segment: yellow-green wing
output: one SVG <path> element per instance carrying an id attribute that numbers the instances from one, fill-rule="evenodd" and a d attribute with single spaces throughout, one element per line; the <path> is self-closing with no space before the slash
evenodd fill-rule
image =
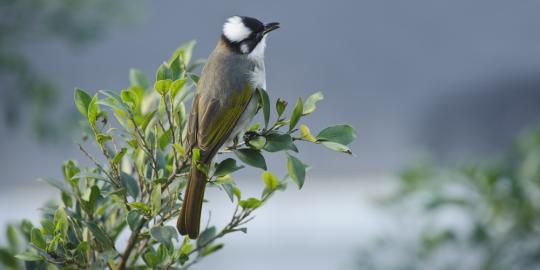
<path id="1" fill-rule="evenodd" d="M 188 132 L 190 139 L 190 146 L 200 148 L 203 159 L 211 159 L 219 149 L 224 144 L 231 134 L 239 119 L 244 112 L 250 101 L 253 96 L 254 91 L 249 83 L 245 83 L 243 89 L 239 90 L 231 91 L 226 95 L 219 97 L 206 95 L 203 93 L 198 93 L 194 101 L 194 105 L 198 109 L 193 116 L 194 109 L 190 118 L 191 122 Z"/>

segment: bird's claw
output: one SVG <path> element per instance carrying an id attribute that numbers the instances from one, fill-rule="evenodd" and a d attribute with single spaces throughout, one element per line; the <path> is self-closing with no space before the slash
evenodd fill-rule
<path id="1" fill-rule="evenodd" d="M 260 134 L 255 131 L 248 131 L 244 134 L 243 138 L 245 143 L 247 144 L 249 141 L 258 136 L 260 136 Z"/>

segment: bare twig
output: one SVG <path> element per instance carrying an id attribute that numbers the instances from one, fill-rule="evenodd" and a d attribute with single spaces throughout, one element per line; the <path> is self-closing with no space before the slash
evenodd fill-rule
<path id="1" fill-rule="evenodd" d="M 143 218 L 135 229 L 130 236 L 125 250 L 121 258 L 117 268 L 119 270 L 123 270 L 125 267 L 128 259 L 131 253 L 137 242 L 137 239 L 142 228 L 146 225 L 149 220 L 144 218 Z"/>
<path id="2" fill-rule="evenodd" d="M 81 144 L 78 144 L 79 148 L 96 166 L 97 167 L 111 180 L 111 183 L 113 183 L 119 187 L 118 185 L 119 184 L 115 182 L 113 177 L 109 174 L 97 160 L 90 154 L 85 149 Z"/>
<path id="3" fill-rule="evenodd" d="M 239 205 L 237 204 L 235 208 L 234 212 L 229 222 L 220 232 L 210 239 L 205 243 L 197 247 L 186 254 L 188 256 L 189 256 L 197 252 L 197 256 L 191 261 L 184 265 L 181 269 L 187 269 L 199 261 L 200 258 L 202 258 L 201 251 L 212 244 L 217 240 L 225 236 L 225 235 L 240 230 L 239 226 L 246 224 L 254 218 L 253 216 L 250 216 L 255 209 L 242 209 L 239 213 Z M 265 203 L 271 196 L 276 190 L 272 190 L 272 191 L 264 195 L 261 201 L 261 205 Z M 166 269 L 172 267 L 177 261 L 172 260 L 167 264 Z"/>
<path id="4" fill-rule="evenodd" d="M 143 218 L 140 222 L 139 224 L 131 234 L 129 238 L 128 243 L 124 252 L 120 259 L 120 262 L 118 268 L 117 266 L 117 270 L 121 270 L 124 269 L 131 254 L 133 250 L 137 244 L 138 238 L 140 234 L 142 228 L 148 223 L 149 219 Z M 158 224 L 162 224 L 163 223 L 169 219 L 175 216 L 175 212 L 174 212 L 167 216 L 164 216 L 158 223 Z M 182 166 L 186 166 L 184 162 Z M 139 252 L 136 252 L 137 256 L 138 256 Z M 148 193 L 151 194 L 150 190 Z"/>
<path id="5" fill-rule="evenodd" d="M 151 148 L 147 145 L 145 137 L 139 129 L 133 115 L 131 113 L 130 115 L 130 121 L 131 121 L 138 136 L 137 138 L 136 136 L 136 141 L 141 148 L 147 155 L 151 160 L 151 165 L 155 175 L 157 176 L 158 174 L 157 166 L 157 162 L 153 154 L 153 152 Z"/>

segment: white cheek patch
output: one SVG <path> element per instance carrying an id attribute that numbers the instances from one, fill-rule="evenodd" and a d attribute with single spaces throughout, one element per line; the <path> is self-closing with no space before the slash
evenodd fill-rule
<path id="1" fill-rule="evenodd" d="M 230 18 L 229 18 L 223 27 L 223 33 L 228 40 L 232 42 L 238 42 L 243 40 L 248 37 L 251 33 L 251 30 L 247 27 L 246 27 L 242 21 L 242 18 L 238 16 L 234 16 Z"/>
<path id="2" fill-rule="evenodd" d="M 249 48 L 247 44 L 243 43 L 240 47 L 241 52 L 244 53 L 244 54 L 249 52 Z"/>

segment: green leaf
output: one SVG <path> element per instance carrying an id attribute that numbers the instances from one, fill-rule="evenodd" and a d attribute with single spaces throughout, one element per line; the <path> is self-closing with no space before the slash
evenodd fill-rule
<path id="1" fill-rule="evenodd" d="M 39 249 L 36 248 L 36 250 L 39 256 L 40 256 L 46 260 L 52 263 L 58 264 L 61 262 L 57 259 L 53 258 L 50 254 L 43 250 Z M 32 246 L 33 246 L 33 244 L 29 245 Z"/>
<path id="2" fill-rule="evenodd" d="M 282 120 L 284 121 L 279 121 L 274 124 L 275 128 L 277 128 L 288 125 L 291 122 L 288 120 Z"/>
<path id="3" fill-rule="evenodd" d="M 279 180 L 275 175 L 268 171 L 264 171 L 262 174 L 262 178 L 268 190 L 273 190 L 279 186 L 280 184 Z"/>
<path id="4" fill-rule="evenodd" d="M 203 231 L 199 236 L 197 240 L 197 247 L 199 247 L 203 246 L 213 239 L 212 238 L 216 235 L 216 227 L 212 226 Z"/>
<path id="5" fill-rule="evenodd" d="M 295 157 L 291 155 L 287 154 L 287 170 L 288 174 L 298 187 L 300 189 L 301 189 L 304 183 L 305 177 L 305 170 L 306 170 L 304 165 L 300 160 Z"/>
<path id="6" fill-rule="evenodd" d="M 0 247 L 0 264 L 8 269 L 20 269 L 18 263 L 19 265 L 18 261 L 12 253 L 8 248 Z"/>
<path id="7" fill-rule="evenodd" d="M 260 100 L 259 100 L 262 107 L 265 125 L 265 127 L 268 127 L 268 125 L 270 117 L 270 103 L 269 98 L 267 93 L 264 89 L 260 88 L 257 89 L 260 97 Z"/>
<path id="8" fill-rule="evenodd" d="M 108 141 L 112 140 L 112 136 L 99 133 L 100 134 L 96 134 L 96 139 L 99 144 L 102 144 Z"/>
<path id="9" fill-rule="evenodd" d="M 178 47 L 174 52 L 169 60 L 169 62 L 173 61 L 176 57 L 181 59 L 184 66 L 188 66 L 190 59 L 191 61 L 192 50 L 196 43 L 195 41 L 192 41 L 185 43 Z"/>
<path id="10" fill-rule="evenodd" d="M 97 119 L 97 117 L 99 113 L 99 106 L 97 102 L 98 102 L 98 94 L 94 95 L 90 102 L 88 106 L 87 117 L 89 122 L 91 126 L 95 126 L 95 123 Z"/>
<path id="11" fill-rule="evenodd" d="M 80 170 L 77 166 L 76 162 L 72 160 L 69 160 L 63 163 L 62 166 L 62 171 L 64 176 L 66 180 L 71 181 L 72 176 L 80 172 Z"/>
<path id="12" fill-rule="evenodd" d="M 172 135 L 173 130 L 171 128 L 163 133 L 159 139 L 159 146 L 161 150 L 164 150 L 171 141 Z"/>
<path id="13" fill-rule="evenodd" d="M 141 127 L 143 131 L 146 131 L 147 128 L 150 123 L 153 119 L 157 111 L 153 111 L 145 115 L 141 123 Z"/>
<path id="14" fill-rule="evenodd" d="M 123 188 L 125 189 L 128 195 L 135 199 L 139 196 L 139 187 L 137 182 L 135 178 L 131 176 L 131 175 L 124 172 L 121 172 L 121 180 Z"/>
<path id="15" fill-rule="evenodd" d="M 265 170 L 267 170 L 267 167 L 266 162 L 264 158 L 259 151 L 258 151 L 251 149 L 239 149 L 234 151 L 235 155 L 243 162 L 248 165 Z"/>
<path id="16" fill-rule="evenodd" d="M 145 90 L 149 88 L 150 84 L 149 83 L 148 77 L 141 70 L 135 69 L 134 70 L 133 68 L 129 70 L 129 76 L 130 84 L 136 86 L 138 86 Z"/>
<path id="17" fill-rule="evenodd" d="M 180 254 L 176 257 L 178 257 L 177 262 L 181 265 L 183 265 L 189 260 L 189 256 L 185 253 L 180 252 Z"/>
<path id="18" fill-rule="evenodd" d="M 175 257 L 177 262 L 181 265 L 183 265 L 189 260 L 189 256 L 186 254 L 188 254 L 193 251 L 193 246 L 190 241 L 189 237 L 185 236 L 184 239 L 180 248 L 176 250 L 174 257 Z"/>
<path id="19" fill-rule="evenodd" d="M 329 141 L 337 143 L 344 145 L 348 145 L 356 139 L 357 135 L 355 130 L 349 125 L 336 125 L 324 129 L 316 136 L 318 140 L 325 141 Z"/>
<path id="20" fill-rule="evenodd" d="M 67 208 L 71 208 L 72 206 L 73 200 L 72 202 L 72 197 L 68 194 L 64 192 L 61 192 L 61 199 L 64 204 L 65 207 Z"/>
<path id="21" fill-rule="evenodd" d="M 177 143 L 176 143 L 172 145 L 174 146 L 173 147 L 176 151 L 181 157 L 185 156 L 186 152 L 185 154 L 185 149 L 181 144 Z"/>
<path id="22" fill-rule="evenodd" d="M 108 97 L 108 99 L 103 99 L 98 101 L 98 104 L 102 104 L 103 105 L 108 106 L 114 109 L 125 112 L 129 112 L 129 108 L 128 107 L 123 101 L 121 97 L 115 93 L 111 91 L 105 90 L 101 90 L 98 92 Z"/>
<path id="23" fill-rule="evenodd" d="M 9 246 L 10 249 L 13 250 L 17 250 L 18 246 L 18 236 L 15 226 L 11 224 L 8 224 L 6 228 L 6 233 Z"/>
<path id="24" fill-rule="evenodd" d="M 38 248 L 45 250 L 47 245 L 46 241 L 40 229 L 36 228 L 33 228 L 31 232 L 31 242 Z"/>
<path id="25" fill-rule="evenodd" d="M 224 176 L 228 174 L 232 173 L 241 169 L 245 167 L 243 166 L 237 166 L 236 160 L 232 158 L 227 158 L 215 166 L 214 174 L 212 175 L 217 176 Z"/>
<path id="26" fill-rule="evenodd" d="M 69 226 L 67 216 L 64 210 L 64 208 L 58 208 L 55 212 L 54 216 L 55 230 L 55 234 L 58 235 L 63 238 L 65 237 L 67 233 L 68 227 Z"/>
<path id="27" fill-rule="evenodd" d="M 113 241 L 110 238 L 102 228 L 101 228 L 96 224 L 92 222 L 86 222 L 87 227 L 90 231 L 96 240 L 101 246 L 104 249 L 108 249 L 113 247 L 114 245 Z"/>
<path id="28" fill-rule="evenodd" d="M 278 114 L 278 118 L 282 115 L 286 108 L 288 104 L 287 101 L 283 100 L 280 98 L 278 98 L 275 105 L 277 114 Z"/>
<path id="29" fill-rule="evenodd" d="M 158 69 L 156 73 L 156 81 L 165 80 L 172 78 L 170 73 L 171 73 L 169 69 L 165 64 L 161 64 Z"/>
<path id="30" fill-rule="evenodd" d="M 346 146 L 342 144 L 334 142 L 328 141 L 325 141 L 321 142 L 321 144 L 330 149 L 335 151 L 344 153 L 352 155 L 352 151 Z"/>
<path id="31" fill-rule="evenodd" d="M 44 234 L 49 235 L 54 235 L 54 231 L 55 227 L 54 222 L 48 219 L 44 219 L 40 221 L 40 223 L 43 229 Z"/>
<path id="32" fill-rule="evenodd" d="M 262 203 L 259 199 L 253 198 L 248 198 L 247 200 L 243 200 L 239 202 L 239 204 L 242 208 L 247 209 L 253 209 L 258 208 L 261 204 Z"/>
<path id="33" fill-rule="evenodd" d="M 300 134 L 302 139 L 308 141 L 312 142 L 316 142 L 317 139 L 311 134 L 310 130 L 306 125 L 302 124 L 300 127 Z"/>
<path id="34" fill-rule="evenodd" d="M 184 79 L 179 79 L 174 81 L 171 85 L 170 88 L 170 93 L 173 100 L 184 86 L 186 81 L 186 78 L 182 78 Z"/>
<path id="35" fill-rule="evenodd" d="M 132 92 L 135 95 L 138 102 L 138 104 L 142 103 L 142 102 L 145 98 L 145 89 L 139 86 L 135 85 L 132 85 L 128 87 L 128 91 Z"/>
<path id="36" fill-rule="evenodd" d="M 84 172 L 80 172 L 73 176 L 72 175 L 72 179 L 79 179 L 83 178 L 99 180 L 105 181 L 112 184 L 112 181 L 107 177 L 96 173 Z"/>
<path id="37" fill-rule="evenodd" d="M 192 162 L 194 163 L 198 163 L 200 159 L 200 149 L 197 148 L 193 148 L 192 151 Z"/>
<path id="38" fill-rule="evenodd" d="M 131 230 L 134 231 L 139 225 L 141 218 L 141 216 L 138 210 L 133 210 L 129 211 L 126 217 L 126 221 Z"/>
<path id="39" fill-rule="evenodd" d="M 197 164 L 196 165 L 197 169 L 202 172 L 204 173 L 204 175 L 208 176 L 209 170 L 210 169 L 208 165 L 203 163 L 199 163 Z"/>
<path id="40" fill-rule="evenodd" d="M 185 236 L 182 242 L 181 248 L 179 250 L 180 253 L 184 253 L 185 254 L 189 253 L 193 250 L 193 246 L 189 237 L 187 236 Z"/>
<path id="41" fill-rule="evenodd" d="M 241 200 L 241 190 L 236 186 L 233 187 L 233 192 L 235 196 L 236 196 L 239 201 Z"/>
<path id="42" fill-rule="evenodd" d="M 146 204 L 142 202 L 131 202 L 133 203 L 128 203 L 128 205 L 136 209 L 138 209 L 144 212 L 144 213 L 148 213 L 151 212 L 151 207 Z"/>
<path id="43" fill-rule="evenodd" d="M 42 257 L 36 254 L 32 253 L 28 251 L 15 255 L 15 257 L 18 259 L 26 261 L 37 261 L 42 260 Z"/>
<path id="44" fill-rule="evenodd" d="M 154 187 L 151 194 L 151 203 L 152 215 L 154 216 L 158 214 L 160 210 L 161 206 L 161 184 L 158 184 L 154 186 Z"/>
<path id="45" fill-rule="evenodd" d="M 258 130 L 260 127 L 260 123 L 257 123 L 253 124 L 250 128 L 249 127 L 247 131 L 253 131 L 253 132 Z"/>
<path id="46" fill-rule="evenodd" d="M 126 90 L 122 90 L 121 93 L 121 98 L 123 102 L 129 105 L 130 105 L 133 110 L 137 111 L 140 106 L 141 101 L 138 94 L 136 89 L 140 89 L 138 87 L 134 86 L 132 87 L 131 87 Z"/>
<path id="47" fill-rule="evenodd" d="M 154 89 L 161 95 L 163 96 L 164 95 L 168 92 L 172 83 L 173 82 L 169 79 L 165 79 L 167 80 L 160 80 L 156 81 L 154 85 Z"/>
<path id="48" fill-rule="evenodd" d="M 32 222 L 26 219 L 23 219 L 20 226 L 20 230 L 27 239 L 30 239 L 31 235 L 31 231 L 34 226 L 33 226 Z"/>
<path id="49" fill-rule="evenodd" d="M 312 113 L 316 108 L 316 103 L 319 101 L 324 99 L 322 92 L 317 92 L 308 97 L 303 107 L 303 115 L 307 115 Z"/>
<path id="50" fill-rule="evenodd" d="M 200 77 L 196 75 L 192 74 L 191 73 L 190 77 L 195 84 L 198 84 Z"/>
<path id="51" fill-rule="evenodd" d="M 149 250 L 143 255 L 145 263 L 147 264 L 147 266 L 153 269 L 154 269 L 160 264 L 161 260 L 161 258 L 156 254 L 155 254 L 153 250 Z"/>
<path id="52" fill-rule="evenodd" d="M 230 177 L 230 174 L 226 174 L 228 175 L 221 176 L 216 179 L 216 184 L 221 185 L 221 186 L 232 202 L 234 201 L 234 192 L 235 184 L 233 179 L 231 175 Z"/>
<path id="53" fill-rule="evenodd" d="M 125 154 L 127 150 L 127 148 L 123 147 L 122 147 L 120 151 L 116 153 L 114 157 L 113 158 L 112 163 L 115 164 L 119 164 L 119 163 Z"/>
<path id="54" fill-rule="evenodd" d="M 77 245 L 76 252 L 82 255 L 83 256 L 85 256 L 89 249 L 89 243 L 86 241 L 82 241 Z"/>
<path id="55" fill-rule="evenodd" d="M 256 150 L 260 150 L 261 149 L 265 146 L 266 142 L 266 138 L 263 136 L 256 136 L 249 140 L 248 142 L 249 146 L 250 146 Z"/>
<path id="56" fill-rule="evenodd" d="M 126 141 L 128 145 L 132 147 L 133 149 L 137 149 L 138 147 L 137 141 L 134 139 L 130 139 L 132 140 L 128 140 Z"/>
<path id="57" fill-rule="evenodd" d="M 207 256 L 218 251 L 224 247 L 224 244 L 220 243 L 219 244 L 213 245 L 208 246 L 201 250 L 201 256 Z"/>
<path id="58" fill-rule="evenodd" d="M 169 68 L 171 76 L 171 79 L 175 80 L 180 77 L 182 70 L 181 64 L 179 59 L 178 57 L 169 62 Z"/>
<path id="59" fill-rule="evenodd" d="M 167 249 L 172 250 L 173 246 L 172 239 L 178 240 L 178 236 L 175 228 L 171 226 L 161 226 L 159 227 L 154 227 L 150 229 L 150 234 L 152 238 L 161 243 L 167 247 Z"/>
<path id="60" fill-rule="evenodd" d="M 186 67 L 187 65 L 188 67 L 190 60 L 191 62 L 192 52 L 194 47 L 196 43 L 195 41 L 191 41 L 181 45 L 175 52 L 173 55 L 173 57 L 176 53 L 180 58 Z"/>
<path id="61" fill-rule="evenodd" d="M 289 131 L 292 131 L 295 127 L 300 119 L 302 115 L 303 109 L 303 105 L 301 97 L 299 97 L 297 101 L 296 105 L 291 115 L 289 125 Z"/>
<path id="62" fill-rule="evenodd" d="M 280 134 L 274 133 L 266 136 L 266 144 L 264 148 L 264 150 L 268 151 L 269 152 L 276 152 L 286 150 L 290 150 L 297 151 L 297 150 L 293 143 L 292 137 L 288 134 Z"/>
<path id="63" fill-rule="evenodd" d="M 84 115 L 86 117 L 88 113 L 88 108 L 92 98 L 90 95 L 83 90 L 79 88 L 76 88 L 74 93 L 74 97 L 76 106 L 80 113 Z"/>
<path id="64" fill-rule="evenodd" d="M 99 198 L 100 194 L 100 190 L 98 186 L 94 185 L 89 189 L 88 189 L 84 195 L 82 196 L 83 204 L 83 208 L 92 216 L 96 208 L 97 199 Z"/>

